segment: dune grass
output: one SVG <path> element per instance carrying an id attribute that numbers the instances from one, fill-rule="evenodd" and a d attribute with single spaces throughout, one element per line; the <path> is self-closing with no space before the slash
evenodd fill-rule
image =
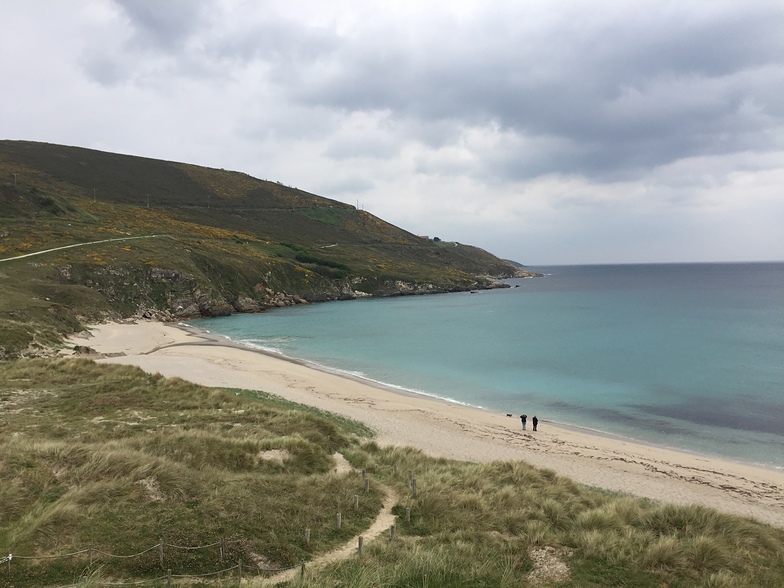
<path id="1" fill-rule="evenodd" d="M 376 542 L 362 557 L 339 563 L 311 578 L 297 579 L 295 586 L 322 586 L 326 585 L 391 587 L 410 586 L 468 586 L 651 587 L 775 587 L 784 585 L 784 531 L 764 524 L 721 513 L 705 507 L 664 504 L 580 486 L 547 470 L 537 469 L 520 462 L 470 464 L 430 458 L 412 450 L 383 449 L 370 442 L 350 456 L 354 463 L 375 469 L 405 497 L 396 508 L 398 526 L 396 539 Z M 548 554 L 551 566 L 538 567 L 536 554 Z M 417 497 L 413 497 L 408 479 L 410 474 L 417 479 Z M 410 509 L 411 523 L 405 523 L 405 508 Z"/>
<path id="2" fill-rule="evenodd" d="M 374 482 L 366 495 L 361 473 L 334 474 L 332 454 L 356 444 L 357 438 L 371 433 L 358 423 L 332 418 L 264 394 L 203 388 L 177 379 L 166 379 L 131 367 L 98 365 L 87 360 L 65 359 L 57 360 L 23 360 L 1 364 L 0 383 L 0 551 L 21 556 L 52 556 L 88 549 L 119 555 L 138 553 L 160 542 L 181 546 L 207 545 L 224 538 L 230 543 L 223 563 L 217 548 L 195 551 L 167 550 L 164 565 L 178 573 L 207 573 L 242 560 L 249 572 L 258 564 L 271 568 L 294 565 L 343 542 L 370 524 L 381 506 L 383 490 Z M 3 569 L 0 585 L 37 586 L 79 579 L 85 573 L 87 555 L 59 560 L 15 560 L 9 577 Z M 157 549 L 133 559 L 100 559 L 101 573 L 106 578 L 154 578 L 162 573 Z M 334 528 L 335 512 L 345 512 L 341 530 Z M 305 528 L 311 529 L 311 545 L 306 548 L 303 539 Z M 353 510 L 353 495 L 362 494 L 359 509 Z M 276 460 L 264 458 L 271 449 L 279 450 Z"/>
<path id="3" fill-rule="evenodd" d="M 225 561 L 216 547 L 193 552 L 166 548 L 163 569 L 156 549 L 129 560 L 99 558 L 88 568 L 86 555 L 54 560 L 14 560 L 11 575 L 0 569 L 0 585 L 23 586 L 63 585 L 100 586 L 111 582 L 159 577 L 167 569 L 186 574 L 208 573 L 242 561 L 248 575 L 262 567 L 295 566 L 348 541 L 368 528 L 379 510 L 387 486 L 398 494 L 396 540 L 386 535 L 366 545 L 364 552 L 290 580 L 290 586 L 395 587 L 519 586 L 681 588 L 704 587 L 780 587 L 784 578 L 784 530 L 702 507 L 663 504 L 581 486 L 546 469 L 538 469 L 521 462 L 466 463 L 429 457 L 414 449 L 378 447 L 364 426 L 262 393 L 206 388 L 121 366 L 99 365 L 83 359 L 6 361 L 0 367 L 0 553 L 43 556 L 69 553 L 92 546 L 98 553 L 133 554 L 155 546 L 161 538 L 169 545 L 194 546 L 229 540 Z M 335 451 L 339 451 L 357 468 L 371 473 L 369 494 L 359 473 L 333 474 Z M 231 578 L 201 581 L 201 585 L 237 586 Z M 311 546 L 303 545 L 305 528 L 311 528 Z M 335 528 L 335 513 L 343 513 L 342 529 Z M 353 510 L 353 495 L 361 495 L 359 510 Z M 411 478 L 416 479 L 417 495 L 413 497 Z"/>

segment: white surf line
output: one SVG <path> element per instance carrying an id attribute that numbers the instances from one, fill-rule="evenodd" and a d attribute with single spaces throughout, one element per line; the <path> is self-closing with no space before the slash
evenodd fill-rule
<path id="1" fill-rule="evenodd" d="M 169 235 L 149 235 L 145 236 L 141 236 L 118 238 L 109 239 L 63 246 L 59 247 L 26 254 L 10 258 L 0 259 L 0 262 L 5 262 L 48 253 L 55 251 L 78 247 L 97 244 L 138 239 L 142 239 L 162 237 L 166 237 Z"/>

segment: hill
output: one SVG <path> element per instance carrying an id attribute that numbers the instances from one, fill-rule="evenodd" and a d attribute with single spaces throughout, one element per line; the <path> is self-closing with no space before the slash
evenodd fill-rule
<path id="1" fill-rule="evenodd" d="M 421 238 L 353 206 L 243 173 L 66 146 L 20 141 L 0 141 L 0 352 L 0 356 L 12 356 L 52 343 L 84 321 L 140 315 L 169 320 L 257 311 L 274 306 L 361 297 L 444 292 L 499 287 L 498 278 L 530 274 L 476 247 Z"/>

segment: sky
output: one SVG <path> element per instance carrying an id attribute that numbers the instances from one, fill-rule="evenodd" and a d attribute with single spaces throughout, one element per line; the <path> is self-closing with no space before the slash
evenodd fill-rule
<path id="1" fill-rule="evenodd" d="M 0 59 L 0 138 L 57 143 L 241 171 L 354 205 L 414 233 L 474 245 L 526 265 L 784 260 L 784 3 L 779 0 L 528 0 L 524 1 L 396 0 L 8 0 L 0 3 L 3 26 Z"/>

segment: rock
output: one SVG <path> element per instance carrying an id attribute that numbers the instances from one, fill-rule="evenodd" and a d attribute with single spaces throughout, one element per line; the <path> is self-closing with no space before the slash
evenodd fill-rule
<path id="1" fill-rule="evenodd" d="M 204 299 L 199 302 L 199 311 L 201 315 L 205 317 L 228 316 L 234 313 L 234 308 L 229 304 L 222 300 Z"/>
<path id="2" fill-rule="evenodd" d="M 97 354 L 97 351 L 87 346 L 75 345 L 73 349 L 74 354 L 87 355 L 93 355 Z"/>
<path id="3" fill-rule="evenodd" d="M 262 309 L 258 302 L 248 297 L 240 296 L 232 305 L 234 309 L 238 312 L 243 313 L 253 313 L 258 312 Z"/>
<path id="4" fill-rule="evenodd" d="M 196 317 L 200 316 L 199 306 L 195 302 L 191 302 L 184 305 L 178 305 L 172 313 L 173 319 L 180 319 Z"/>

